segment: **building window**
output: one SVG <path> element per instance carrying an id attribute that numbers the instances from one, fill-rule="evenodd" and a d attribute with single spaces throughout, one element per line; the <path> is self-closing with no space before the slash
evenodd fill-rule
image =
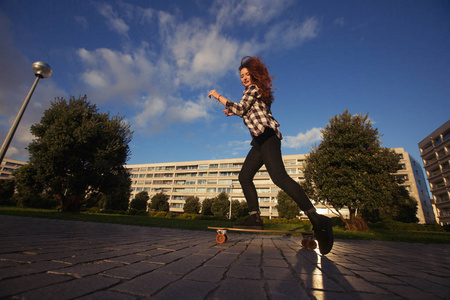
<path id="1" fill-rule="evenodd" d="M 232 184 L 232 180 L 219 179 L 218 182 L 218 184 L 224 185 L 226 184 L 230 185 Z"/>

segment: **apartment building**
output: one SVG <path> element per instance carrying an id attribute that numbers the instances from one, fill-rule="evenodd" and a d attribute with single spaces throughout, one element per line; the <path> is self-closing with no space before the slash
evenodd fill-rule
<path id="1" fill-rule="evenodd" d="M 401 177 L 405 181 L 402 185 L 409 191 L 410 196 L 417 200 L 418 204 L 418 208 L 417 217 L 420 223 L 432 224 L 436 223 L 436 218 L 433 206 L 431 201 L 424 174 L 421 164 L 402 148 L 394 148 L 394 151 L 400 156 L 400 168 L 395 175 Z"/>
<path id="2" fill-rule="evenodd" d="M 440 224 L 450 224 L 450 120 L 449 120 L 429 135 L 418 144 L 430 187 L 433 199 L 432 202 L 435 207 L 437 217 Z"/>
<path id="3" fill-rule="evenodd" d="M 0 168 L 0 179 L 9 179 L 13 177 L 13 172 L 20 167 L 28 163 L 26 162 L 12 159 L 4 158 L 1 163 Z"/>
<path id="4" fill-rule="evenodd" d="M 245 158 L 229 159 L 194 161 L 127 165 L 132 177 L 132 198 L 141 191 L 147 191 L 150 197 L 157 193 L 162 192 L 169 196 L 170 211 L 182 213 L 186 198 L 190 196 L 195 196 L 202 200 L 215 197 L 222 192 L 227 192 L 232 200 L 246 201 L 238 180 L 238 175 Z M 277 202 L 277 195 L 280 189 L 273 183 L 264 165 L 256 175 L 254 179 L 255 186 L 258 192 L 260 207 L 262 215 L 270 218 L 279 216 L 276 208 Z M 419 204 L 419 212 L 424 208 L 430 209 L 426 199 L 427 192 L 422 185 L 418 188 L 417 183 L 423 183 L 424 179 L 415 179 L 421 173 L 414 171 L 409 154 L 401 148 L 394 149 L 401 157 L 401 169 L 398 174 L 405 179 L 405 186 L 418 201 L 423 193 L 423 205 Z M 298 182 L 304 181 L 303 168 L 307 154 L 283 155 L 284 165 L 289 175 Z M 315 205 L 320 214 L 332 216 L 332 212 L 323 205 Z M 426 222 L 429 210 L 418 213 L 418 217 L 422 223 Z M 341 211 L 345 217 L 348 217 L 348 211 Z"/>
<path id="5" fill-rule="evenodd" d="M 186 198 L 190 196 L 196 196 L 202 201 L 207 198 L 213 198 L 222 192 L 227 192 L 232 200 L 246 201 L 238 180 L 238 175 L 245 158 L 236 158 L 234 159 L 227 159 L 181 162 L 132 165 L 125 166 L 130 170 L 132 181 L 132 198 L 138 193 L 142 191 L 147 191 L 151 198 L 155 193 L 163 192 L 169 196 L 170 210 L 176 212 L 183 212 L 183 208 Z M 256 175 L 254 181 L 258 193 L 261 212 L 263 216 L 272 217 L 279 216 L 275 207 L 277 204 L 276 199 L 279 189 L 271 180 L 267 171 L 263 166 Z M 302 167 L 306 158 L 305 155 L 287 155 L 282 157 L 288 174 L 297 181 L 303 180 Z"/>

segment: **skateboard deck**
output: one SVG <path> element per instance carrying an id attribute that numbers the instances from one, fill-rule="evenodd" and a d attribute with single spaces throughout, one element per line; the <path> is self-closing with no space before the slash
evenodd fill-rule
<path id="1" fill-rule="evenodd" d="M 228 238 L 227 231 L 253 232 L 258 233 L 269 233 L 280 234 L 297 235 L 301 235 L 302 239 L 301 243 L 303 247 L 308 249 L 313 250 L 317 248 L 317 242 L 315 238 L 314 232 L 300 231 L 290 231 L 270 230 L 248 229 L 233 228 L 219 227 L 208 227 L 208 229 L 212 229 L 217 231 L 216 241 L 219 245 L 227 242 Z"/>

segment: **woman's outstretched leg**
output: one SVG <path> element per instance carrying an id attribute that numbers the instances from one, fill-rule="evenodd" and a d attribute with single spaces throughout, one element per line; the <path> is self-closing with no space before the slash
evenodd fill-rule
<path id="1" fill-rule="evenodd" d="M 277 137 L 273 136 L 266 141 L 261 147 L 260 152 L 263 161 L 273 182 L 290 196 L 305 213 L 311 221 L 316 237 L 319 242 L 319 247 L 322 254 L 326 254 L 330 252 L 334 241 L 331 219 L 325 216 L 317 214 L 316 210 L 301 186 L 287 174 L 282 160 L 281 149 L 281 142 Z"/>

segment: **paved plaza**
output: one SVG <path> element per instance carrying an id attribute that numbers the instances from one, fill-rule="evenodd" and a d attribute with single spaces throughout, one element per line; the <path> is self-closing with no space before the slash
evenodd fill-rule
<path id="1" fill-rule="evenodd" d="M 450 246 L 371 241 L 337 240 L 331 253 L 326 256 L 302 248 L 300 237 L 272 236 L 249 234 L 230 233 L 228 242 L 221 245 L 215 243 L 215 231 L 194 231 L 58 220 L 5 216 L 0 216 L 0 299 L 172 299 L 335 299 L 450 299 Z"/>

